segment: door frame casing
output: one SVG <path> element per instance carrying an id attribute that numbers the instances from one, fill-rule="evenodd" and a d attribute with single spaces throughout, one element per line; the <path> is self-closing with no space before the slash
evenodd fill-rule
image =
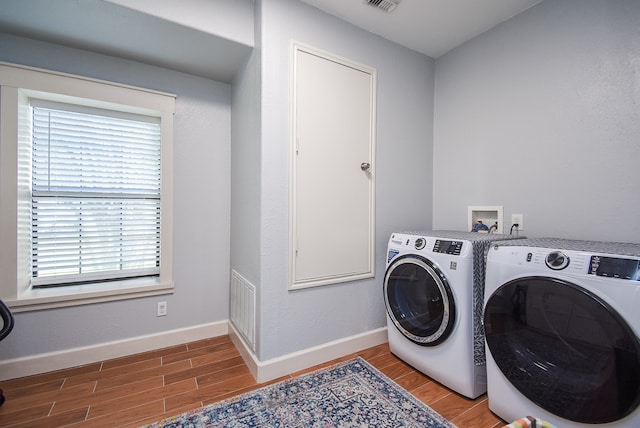
<path id="1" fill-rule="evenodd" d="M 375 277 L 375 177 L 376 113 L 377 109 L 376 101 L 377 74 L 376 69 L 293 40 L 291 44 L 291 77 L 290 81 L 291 107 L 290 169 L 289 182 L 289 277 L 288 284 L 289 290 L 301 289 Z M 318 57 L 365 73 L 370 76 L 370 102 L 369 159 L 370 167 L 368 171 L 371 175 L 369 189 L 369 226 L 369 271 L 352 274 L 339 274 L 308 280 L 296 281 L 297 218 L 296 208 L 297 178 L 298 123 L 297 116 L 297 78 L 298 74 L 297 63 L 299 52 L 313 55 Z"/>

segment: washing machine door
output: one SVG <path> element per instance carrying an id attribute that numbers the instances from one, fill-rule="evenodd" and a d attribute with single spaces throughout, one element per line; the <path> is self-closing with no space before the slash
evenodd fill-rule
<path id="1" fill-rule="evenodd" d="M 594 424 L 616 421 L 631 413 L 640 404 L 640 343 L 631 328 L 613 308 L 600 298 L 582 287 L 559 279 L 544 277 L 525 277 L 506 283 L 492 294 L 485 305 L 484 322 L 487 346 L 495 363 L 512 385 L 531 401 L 547 411 L 571 421 Z"/>
<path id="2" fill-rule="evenodd" d="M 423 346 L 434 346 L 440 344 L 449 337 L 455 323 L 456 310 L 452 292 L 446 277 L 434 263 L 427 259 L 418 255 L 406 255 L 394 260 L 387 269 L 384 281 L 384 295 L 386 308 L 389 316 L 396 328 L 406 337 L 413 342 Z"/>

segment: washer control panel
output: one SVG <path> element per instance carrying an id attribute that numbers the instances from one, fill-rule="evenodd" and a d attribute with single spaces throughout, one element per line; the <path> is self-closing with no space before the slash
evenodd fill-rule
<path id="1" fill-rule="evenodd" d="M 595 255 L 591 257 L 589 266 L 588 273 L 592 275 L 605 277 L 625 279 L 636 281 L 640 281 L 640 261 L 636 259 L 631 259 L 606 256 L 597 256 Z"/>
<path id="2" fill-rule="evenodd" d="M 433 250 L 434 253 L 439 253 L 455 255 L 460 255 L 462 250 L 463 242 L 461 241 L 453 241 L 443 240 L 437 239 L 434 245 Z"/>

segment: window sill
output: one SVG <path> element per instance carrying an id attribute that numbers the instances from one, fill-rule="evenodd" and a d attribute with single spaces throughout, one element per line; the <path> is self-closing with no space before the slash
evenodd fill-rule
<path id="1" fill-rule="evenodd" d="M 174 282 L 162 282 L 158 279 L 152 280 L 144 278 L 123 281 L 119 281 L 38 289 L 30 289 L 19 295 L 17 299 L 4 301 L 14 313 L 82 305 L 160 295 L 174 293 Z"/>

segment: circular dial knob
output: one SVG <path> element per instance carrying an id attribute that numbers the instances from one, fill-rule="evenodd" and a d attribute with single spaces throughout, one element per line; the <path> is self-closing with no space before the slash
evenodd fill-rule
<path id="1" fill-rule="evenodd" d="M 570 261 L 569 257 L 565 254 L 559 251 L 555 251 L 548 254 L 545 259 L 545 263 L 550 269 L 557 270 L 561 270 L 567 267 Z"/>
<path id="2" fill-rule="evenodd" d="M 415 242 L 415 247 L 418 251 L 419 250 L 423 249 L 426 245 L 426 240 L 423 238 L 417 238 Z"/>

